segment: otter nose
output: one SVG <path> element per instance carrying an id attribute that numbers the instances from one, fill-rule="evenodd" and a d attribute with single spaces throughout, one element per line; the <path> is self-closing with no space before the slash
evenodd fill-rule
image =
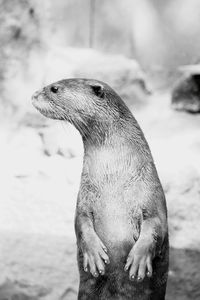
<path id="1" fill-rule="evenodd" d="M 32 101 L 34 101 L 38 100 L 39 95 L 41 94 L 41 90 L 37 91 L 32 95 Z"/>

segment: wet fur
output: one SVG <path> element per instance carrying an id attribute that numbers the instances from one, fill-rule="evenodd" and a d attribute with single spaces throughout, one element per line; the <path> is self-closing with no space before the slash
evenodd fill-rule
<path id="1" fill-rule="evenodd" d="M 51 92 L 51 85 L 36 93 L 33 97 L 33 103 L 37 109 L 47 117 L 69 121 L 78 129 L 82 137 L 84 145 L 84 157 L 80 188 L 77 201 L 75 224 L 75 228 L 77 239 L 77 254 L 80 276 L 80 282 L 78 300 L 136 299 L 147 300 L 164 300 L 165 296 L 168 268 L 168 244 L 167 213 L 165 197 L 157 173 L 149 147 L 137 122 L 120 97 L 105 83 L 93 80 L 83 79 L 67 79 L 54 84 L 59 87 L 57 94 Z M 123 270 L 128 257 L 135 246 L 139 245 L 142 251 L 143 244 L 140 240 L 145 242 L 152 256 L 153 273 L 151 278 L 145 277 L 142 282 L 130 281 L 129 274 Z M 105 266 L 105 274 L 95 278 L 89 272 L 85 272 L 83 268 L 83 253 L 89 251 L 88 246 L 93 247 L 97 237 L 103 242 L 108 251 L 110 264 Z"/>

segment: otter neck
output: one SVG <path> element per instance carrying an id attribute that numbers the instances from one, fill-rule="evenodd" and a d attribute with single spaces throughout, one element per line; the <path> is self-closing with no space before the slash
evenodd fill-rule
<path id="1" fill-rule="evenodd" d="M 82 135 L 81 133 L 82 136 L 84 147 L 95 146 L 97 146 L 96 147 L 110 144 L 112 139 L 116 136 L 117 132 L 116 125 L 113 121 L 113 123 L 107 122 L 102 123 L 98 122 L 93 123 L 95 124 L 89 124 L 91 125 L 87 126 L 87 131 L 84 131 Z"/>
<path id="2" fill-rule="evenodd" d="M 130 174 L 137 177 L 140 174 L 143 167 L 148 162 L 152 161 L 151 154 L 147 143 L 139 127 L 129 126 L 126 121 L 125 124 L 114 124 L 105 128 L 105 123 L 103 128 L 99 127 L 95 131 L 92 127 L 90 134 L 83 137 L 84 148 L 83 169 L 83 175 L 89 174 L 92 179 L 98 186 L 110 182 L 123 182 L 124 185 L 128 180 L 127 173 L 130 177 Z"/>
<path id="3" fill-rule="evenodd" d="M 96 122 L 90 126 L 87 126 L 87 131 L 79 132 L 81 133 L 84 146 L 85 153 L 89 153 L 90 149 L 105 147 L 108 149 L 112 149 L 120 152 L 124 148 L 130 148 L 132 153 L 136 155 L 142 155 L 146 158 L 151 158 L 151 154 L 148 145 L 140 128 L 136 120 L 134 118 L 129 120 L 123 120 L 123 119 L 111 122 L 107 122 L 99 123 Z"/>

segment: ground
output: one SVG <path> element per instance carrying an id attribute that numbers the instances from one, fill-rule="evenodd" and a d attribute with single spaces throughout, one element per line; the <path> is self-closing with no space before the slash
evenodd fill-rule
<path id="1" fill-rule="evenodd" d="M 1 239 L 0 248 L 0 300 L 6 289 L 13 290 L 22 295 L 20 299 L 69 300 L 76 300 L 78 285 L 78 273 L 76 259 L 76 248 L 74 228 L 74 214 L 82 164 L 82 143 L 78 133 L 71 126 L 52 120 L 48 121 L 44 118 L 32 113 L 31 108 L 29 114 L 20 115 L 20 119 L 9 119 L 1 121 L 0 134 L 0 180 L 2 184 L 0 191 L 0 235 Z M 169 92 L 154 92 L 140 105 L 132 103 L 131 108 L 143 130 L 148 141 L 166 194 L 169 220 L 170 246 L 170 268 L 166 300 L 196 300 L 200 298 L 199 284 L 200 280 L 199 268 L 200 264 L 200 238 L 199 234 L 200 222 L 200 137 L 199 132 L 200 116 L 177 112 L 171 109 Z M 133 83 L 129 81 L 129 89 Z"/>

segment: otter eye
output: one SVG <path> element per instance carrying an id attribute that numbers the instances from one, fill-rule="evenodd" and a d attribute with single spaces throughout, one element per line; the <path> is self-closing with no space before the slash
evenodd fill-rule
<path id="1" fill-rule="evenodd" d="M 51 90 L 52 93 L 57 93 L 58 91 L 58 87 L 56 86 L 51 86 L 50 90 Z"/>

